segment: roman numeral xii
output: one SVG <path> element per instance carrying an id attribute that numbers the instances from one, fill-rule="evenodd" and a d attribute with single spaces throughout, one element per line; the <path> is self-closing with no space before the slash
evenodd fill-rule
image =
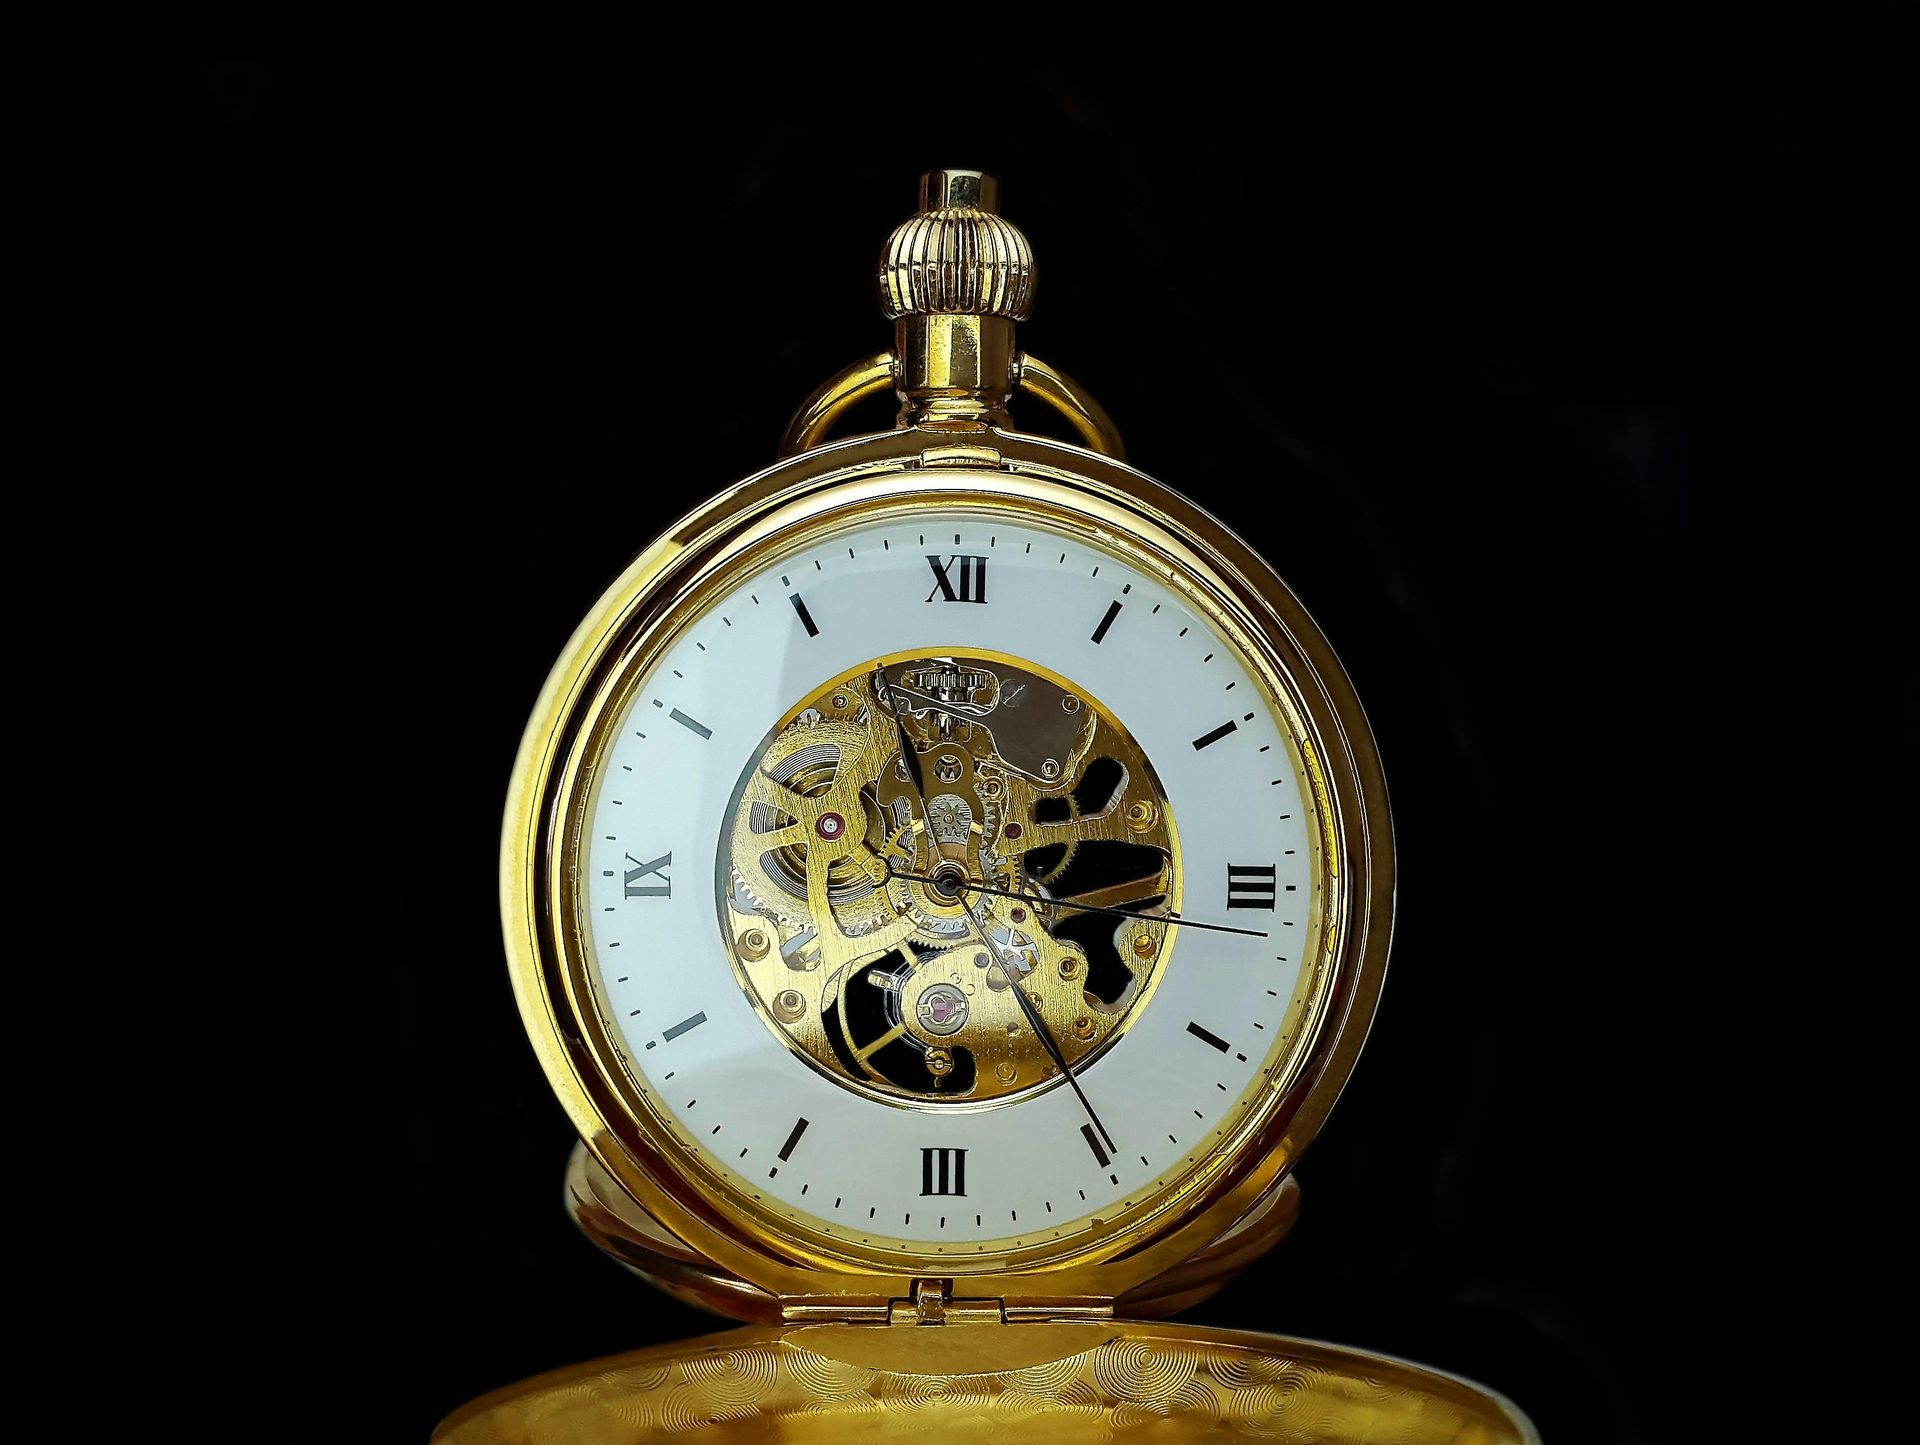
<path id="1" fill-rule="evenodd" d="M 987 568 L 988 559 L 982 556 L 952 555 L 943 560 L 937 555 L 928 554 L 926 558 L 935 577 L 935 587 L 927 596 L 926 601 L 964 602 L 986 604 Z"/>

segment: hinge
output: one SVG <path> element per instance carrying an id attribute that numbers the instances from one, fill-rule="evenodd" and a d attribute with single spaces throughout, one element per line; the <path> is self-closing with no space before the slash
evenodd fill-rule
<path id="1" fill-rule="evenodd" d="M 1112 1298 L 1063 1297 L 1050 1299 L 1024 1299 L 1010 1305 L 1001 1297 L 953 1297 L 951 1279 L 914 1279 L 909 1298 L 794 1297 L 783 1301 L 782 1318 L 789 1323 L 885 1325 L 914 1327 L 939 1325 L 1099 1322 L 1113 1319 Z"/>
<path id="2" fill-rule="evenodd" d="M 949 1281 L 928 1279 L 913 1281 L 911 1299 L 891 1301 L 888 1313 L 888 1324 L 911 1326 L 933 1326 L 949 1324 L 996 1324 L 1005 1322 L 1003 1303 L 1000 1299 L 974 1298 L 953 1299 L 948 1296 Z"/>
<path id="3" fill-rule="evenodd" d="M 889 1325 L 993 1324 L 1038 1323 L 1110 1320 L 1113 1316 L 1111 1299 L 1066 1299 L 1024 1302 L 1009 1306 L 1004 1299 L 983 1297 L 954 1298 L 950 1295 L 951 1281 L 936 1279 L 915 1280 L 910 1299 L 890 1301 L 887 1314 Z"/>

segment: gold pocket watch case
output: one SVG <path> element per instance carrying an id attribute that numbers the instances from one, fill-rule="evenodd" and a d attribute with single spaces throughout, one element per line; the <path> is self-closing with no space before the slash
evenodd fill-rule
<path id="1" fill-rule="evenodd" d="M 514 989 L 539 1060 L 580 1135 L 566 1186 L 575 1221 L 604 1251 L 660 1288 L 749 1327 L 546 1375 L 472 1403 L 441 1425 L 443 1442 L 894 1438 L 1109 1439 L 1532 1440 L 1526 1419 L 1493 1392 L 1417 1366 L 1321 1344 L 1151 1322 L 1195 1303 L 1284 1237 L 1300 1205 L 1292 1170 L 1355 1065 L 1383 981 L 1394 898 L 1388 801 L 1367 721 L 1334 652 L 1256 551 L 1195 505 L 1126 465 L 1113 422 L 1070 378 L 1016 348 L 1036 274 L 1027 240 L 1000 215 L 992 177 L 950 170 L 924 178 L 920 209 L 886 243 L 877 278 L 896 344 L 829 381 L 799 409 L 777 464 L 712 499 L 644 551 L 582 622 L 541 695 L 515 770 L 503 841 L 502 901 Z M 894 431 L 827 441 L 849 406 L 891 388 L 902 404 Z M 1059 412 L 1082 445 L 1016 432 L 1008 405 L 1020 393 Z"/>

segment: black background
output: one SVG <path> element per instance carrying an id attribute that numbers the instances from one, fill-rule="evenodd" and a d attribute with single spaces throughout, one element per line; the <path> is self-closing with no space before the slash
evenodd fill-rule
<path id="1" fill-rule="evenodd" d="M 1306 1206 L 1296 1235 L 1191 1318 L 1343 1341 L 1461 1371 L 1510 1393 L 1557 1444 L 1677 1438 L 1678 1366 L 1744 1311 L 1749 1122 L 1792 1101 L 1765 1063 L 1788 1046 L 1766 982 L 1795 969 L 1822 932 L 1821 751 L 1786 704 L 1815 688 L 1879 786 L 1910 783 L 1909 753 L 1889 749 L 1912 653 L 1881 624 L 1899 615 L 1893 421 L 1905 399 L 1882 355 L 1910 173 L 1911 28 L 1897 6 L 1840 5 L 1681 26 L 1670 12 L 1372 25 L 1357 34 L 1113 30 L 1110 52 L 908 44 L 909 17 L 835 44 L 569 30 L 507 5 L 436 20 L 190 26 L 102 38 L 62 78 L 91 152 L 73 208 L 59 373 L 84 404 L 45 490 L 86 546 L 69 605 L 114 666 L 66 674 L 58 757 L 75 759 L 71 816 L 105 825 L 149 942 L 111 957 L 192 1028 L 144 1062 L 111 1134 L 201 1241 L 158 1266 L 174 1290 L 239 1276 L 252 1288 L 211 1343 L 304 1353 L 302 1420 L 355 1422 L 347 1438 L 416 1440 L 463 1398 L 544 1368 L 715 1327 L 606 1264 L 564 1220 L 559 1175 L 572 1137 L 523 1040 L 496 936 L 497 823 L 520 726 L 571 626 L 629 557 L 685 508 L 768 461 L 790 407 L 827 373 L 885 343 L 869 263 L 929 165 L 992 168 L 1043 269 L 1026 345 L 1084 381 L 1122 425 L 1135 463 L 1199 500 L 1260 546 L 1332 637 L 1370 710 L 1393 790 L 1403 891 L 1393 967 L 1368 1053 L 1301 1170 Z M 48 1006 L 72 1004 L 57 974 L 28 984 Z"/>

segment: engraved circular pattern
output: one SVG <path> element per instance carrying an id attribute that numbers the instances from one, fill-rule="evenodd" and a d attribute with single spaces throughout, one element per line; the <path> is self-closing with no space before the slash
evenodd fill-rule
<path id="1" fill-rule="evenodd" d="M 656 1440 L 838 1442 L 906 1440 L 937 1429 L 939 1440 L 1022 1443 L 1275 1440 L 1311 1445 L 1539 1445 L 1536 1431 L 1508 1401 L 1469 1382 L 1409 1364 L 1326 1345 L 1227 1332 L 1115 1324 L 1115 1338 L 1059 1360 L 1012 1370 L 977 1373 L 911 1373 L 848 1363 L 811 1350 L 777 1328 L 751 1330 L 574 1367 L 474 1402 L 435 1432 L 436 1445 L 603 1445 Z M 925 1330 L 927 1360 L 940 1361 L 943 1330 Z"/>
<path id="2" fill-rule="evenodd" d="M 1119 1341 L 1102 1346 L 1091 1354 L 1090 1367 L 1095 1382 L 1109 1396 L 1132 1401 L 1154 1401 L 1174 1397 L 1194 1378 L 1199 1362 L 1193 1352 L 1177 1348 L 1157 1350 L 1143 1341 Z"/>

